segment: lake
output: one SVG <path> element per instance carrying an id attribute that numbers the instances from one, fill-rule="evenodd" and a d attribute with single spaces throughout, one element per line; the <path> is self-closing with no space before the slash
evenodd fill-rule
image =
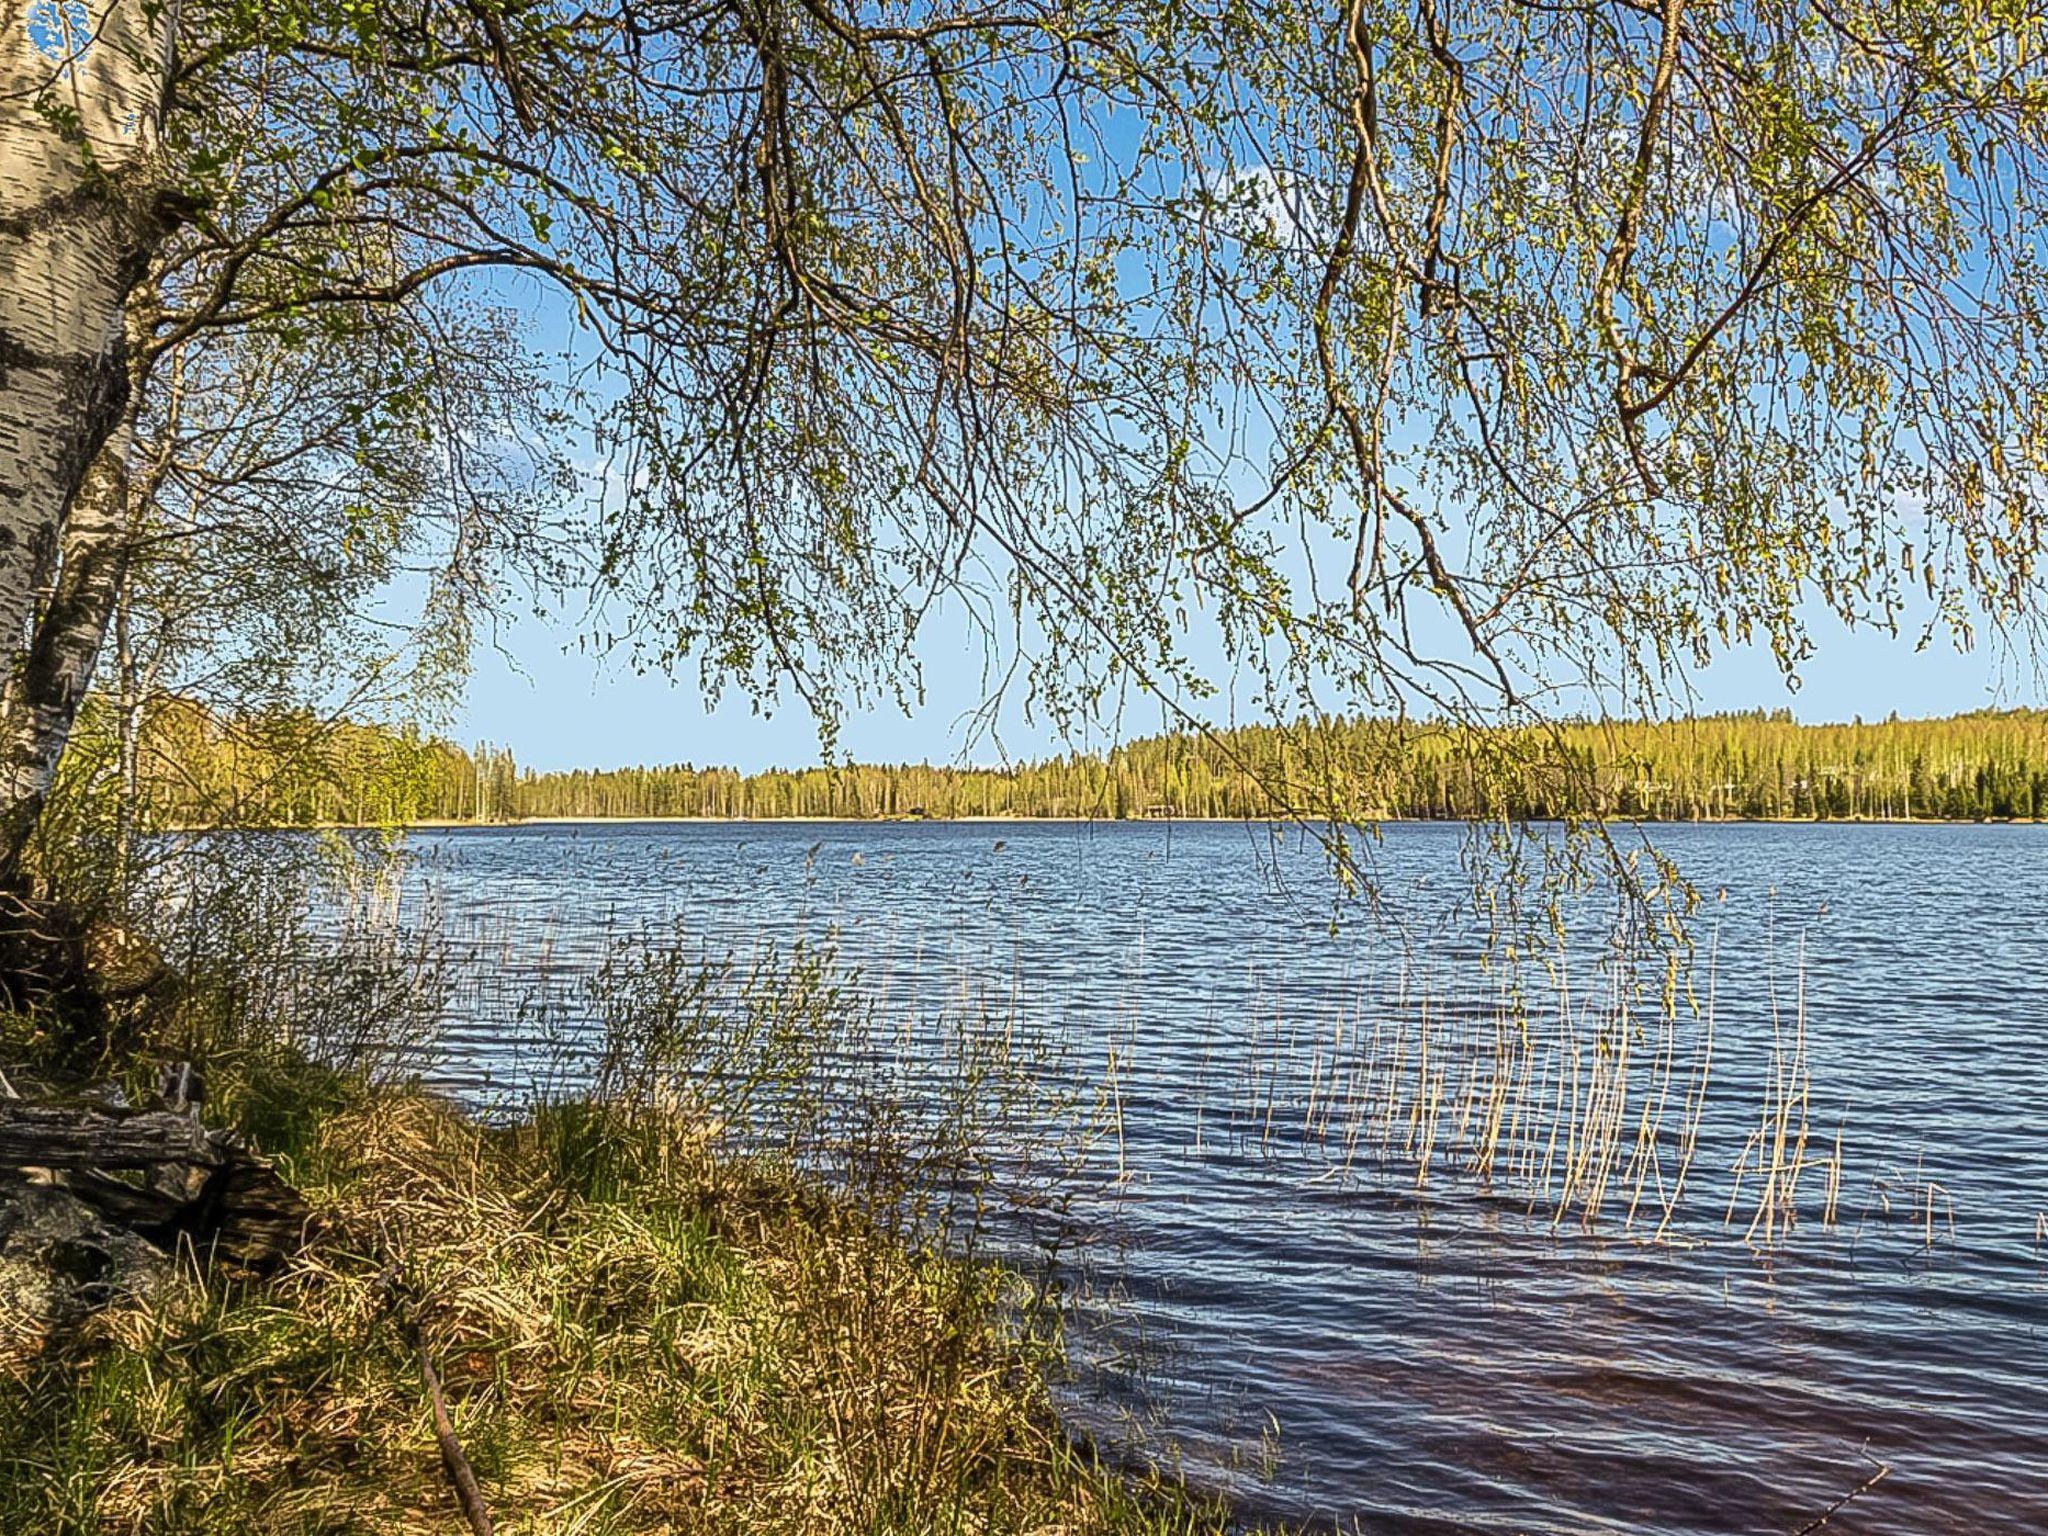
<path id="1" fill-rule="evenodd" d="M 1658 965 L 1610 957 L 1612 896 L 1569 901 L 1559 940 L 1489 967 L 1454 826 L 1391 825 L 1374 858 L 1383 911 L 1335 903 L 1322 855 L 1297 835 L 1230 823 L 679 824 L 524 825 L 412 833 L 400 912 L 439 925 L 461 981 L 443 1025 L 441 1078 L 459 1093 L 497 1101 L 524 1091 L 524 991 L 574 983 L 622 931 L 675 932 L 711 953 L 800 937 L 830 943 L 883 1015 L 995 1010 L 1006 1032 L 1040 1043 L 1084 1123 L 1069 1215 L 1090 1237 L 1067 1272 L 1077 1305 L 1068 1409 L 1082 1428 L 1232 1496 L 1247 1513 L 1365 1532 L 1799 1533 L 1834 1507 L 1827 1532 L 2048 1532 L 2048 827 L 1731 824 L 1658 828 L 1655 839 L 1700 891 L 1690 1003 L 1658 1007 Z"/>

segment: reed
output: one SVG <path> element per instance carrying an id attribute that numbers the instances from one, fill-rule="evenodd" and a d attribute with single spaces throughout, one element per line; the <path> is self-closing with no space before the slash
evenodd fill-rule
<path id="1" fill-rule="evenodd" d="M 1810 1073 L 1808 1068 L 1803 941 L 1802 937 L 1792 1024 L 1787 1029 L 1773 992 L 1771 1002 L 1772 1046 L 1758 1123 L 1746 1138 L 1731 1167 L 1734 1180 L 1726 1218 L 1732 1224 L 1740 1207 L 1745 1176 L 1754 1177 L 1753 1209 L 1744 1235 L 1749 1242 L 1770 1244 L 1797 1221 L 1796 1185 L 1806 1165 L 1805 1152 L 1810 1130 Z"/>
<path id="2" fill-rule="evenodd" d="M 1939 1238 L 1954 1244 L 1957 1225 L 1954 1195 L 1944 1184 L 1927 1173 L 1922 1158 L 1916 1157 L 1910 1168 L 1895 1164 L 1871 1178 L 1868 1196 L 1857 1227 L 1860 1233 L 1874 1209 L 1881 1222 L 1916 1234 L 1924 1251 L 1932 1249 Z M 2040 1234 L 2040 1222 L 2037 1217 L 2036 1232 L 2037 1242 Z"/>
<path id="3" fill-rule="evenodd" d="M 1752 1028 L 1726 1040 L 1721 954 L 1710 938 L 1692 974 L 1640 964 L 1618 946 L 1589 959 L 1561 942 L 1493 967 L 1490 993 L 1437 985 L 1441 970 L 1405 967 L 1384 999 L 1358 992 L 1309 1009 L 1264 996 L 1238 1026 L 1213 1014 L 1197 1037 L 1163 1037 L 1151 1021 L 1148 979 L 1134 967 L 1105 1031 L 1076 1044 L 1085 1020 L 1038 1000 L 1023 1009 L 1016 988 L 987 1025 L 1012 1060 L 995 1078 L 1041 1130 L 1056 1098 L 1080 1110 L 1065 1166 L 1103 1168 L 1112 1188 L 1136 1191 L 1170 1127 L 1188 1156 L 1298 1163 L 1313 1182 L 1390 1178 L 1434 1199 L 1463 1192 L 1518 1205 L 1551 1227 L 1672 1244 L 1724 1232 L 1766 1251 L 1807 1227 L 1829 1232 L 1840 1224 L 1852 1138 L 1847 1103 L 1824 1117 L 1816 1086 L 1803 940 L 1782 977 L 1769 976 L 1762 1040 Z M 843 1095 L 856 1074 L 841 1067 L 894 1052 L 900 1099 L 915 1098 L 912 1061 L 945 1045 L 920 1020 L 935 958 L 921 949 L 900 960 L 891 952 L 852 988 L 872 1017 L 861 1042 L 815 1051 L 783 1080 L 782 1094 Z M 648 958 L 666 952 L 670 988 L 706 956 L 688 957 L 678 936 L 623 941 Z M 961 1017 L 981 1010 L 988 981 L 965 966 L 948 1011 Z M 956 1119 L 998 1119 L 988 1094 L 969 1106 L 954 1092 Z M 726 1069 L 705 1061 L 670 1075 L 678 1084 L 719 1079 Z M 543 1010 L 527 1004 L 520 1029 L 540 1036 Z M 821 1039 L 814 1023 L 798 1023 L 791 1040 Z M 802 952 L 767 956 L 774 968 Z"/>
<path id="4" fill-rule="evenodd" d="M 1670 978 L 1647 986 L 1624 955 L 1611 955 L 1583 981 L 1563 948 L 1501 976 L 1490 1002 L 1438 993 L 1417 970 L 1404 971 L 1384 1005 L 1356 998 L 1317 1019 L 1283 1018 L 1277 1008 L 1254 1015 L 1224 1076 L 1222 1103 L 1210 1097 L 1217 1042 L 1205 1041 L 1193 1090 L 1191 1155 L 1218 1155 L 1217 1126 L 1231 1155 L 1308 1160 L 1315 1180 L 1391 1175 L 1421 1193 L 1442 1184 L 1511 1200 L 1556 1228 L 1618 1231 L 1650 1241 L 1676 1241 L 1704 1193 L 1703 1152 L 1727 1175 L 1715 1211 L 1721 1228 L 1764 1250 L 1785 1241 L 1803 1221 L 1833 1230 L 1839 1220 L 1848 1136 L 1846 1103 L 1828 1136 L 1816 1124 L 1803 944 L 1782 1007 L 1773 988 L 1767 1046 L 1732 1059 L 1719 1047 L 1719 949 L 1708 945 L 1699 994 Z M 1128 1094 L 1139 1077 L 1128 1051 L 1115 1057 L 1117 1093 Z"/>

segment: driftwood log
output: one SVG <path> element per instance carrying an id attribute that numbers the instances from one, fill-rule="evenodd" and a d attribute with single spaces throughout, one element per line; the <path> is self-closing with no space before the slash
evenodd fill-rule
<path id="1" fill-rule="evenodd" d="M 54 1183 L 108 1219 L 169 1250 L 188 1243 L 203 1257 L 216 1256 L 254 1267 L 270 1267 L 299 1243 L 309 1214 L 299 1194 L 231 1132 L 205 1127 L 198 1117 L 197 1079 L 187 1067 L 166 1069 L 157 1108 L 128 1107 L 109 1089 L 75 1089 L 64 1093 L 21 1092 L 0 1068 L 0 1184 Z"/>

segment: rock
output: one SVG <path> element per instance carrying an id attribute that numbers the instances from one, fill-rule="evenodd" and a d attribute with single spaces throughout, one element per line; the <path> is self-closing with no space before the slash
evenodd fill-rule
<path id="1" fill-rule="evenodd" d="M 82 937 L 82 956 L 92 989 L 106 1002 L 124 1001 L 149 993 L 171 975 L 156 947 L 134 931 L 106 917 L 95 917 L 85 922 Z"/>
<path id="2" fill-rule="evenodd" d="M 148 1295 L 174 1263 L 169 1254 L 127 1228 L 114 1223 L 64 1189 L 47 1183 L 0 1187 L 0 1338 L 69 1322 L 119 1297 Z"/>

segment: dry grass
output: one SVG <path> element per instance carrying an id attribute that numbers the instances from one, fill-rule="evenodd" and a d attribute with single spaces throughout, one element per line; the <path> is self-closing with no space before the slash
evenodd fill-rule
<path id="1" fill-rule="evenodd" d="M 447 1382 L 457 1430 L 502 1530 L 524 1532 L 1120 1532 L 1222 1529 L 1223 1515 L 1164 1485 L 1134 1483 L 1103 1468 L 1060 1432 L 1046 1387 L 1058 1342 L 1018 1327 L 1010 1277 L 924 1246 L 801 1178 L 720 1155 L 676 1118 L 582 1104 L 553 1105 L 514 1129 L 485 1129 L 431 1097 L 386 1093 L 322 1119 L 291 1167 L 320 1210 L 320 1236 L 304 1258 L 268 1282 L 179 1281 L 154 1300 L 102 1313 L 83 1336 L 51 1344 L 0 1382 L 0 1530 L 29 1532 L 411 1532 L 462 1529 L 404 1329 L 415 1322 Z"/>
<path id="2" fill-rule="evenodd" d="M 406 1084 L 451 982 L 435 935 L 402 932 L 389 905 L 316 863 L 286 864 L 267 843 L 249 860 L 234 848 L 131 903 L 176 980 L 134 1007 L 105 1066 L 146 1087 L 156 1061 L 184 1057 L 205 1070 L 209 1113 L 275 1156 L 318 1213 L 312 1243 L 279 1275 L 231 1279 L 199 1267 L 54 1339 L 0 1326 L 0 1533 L 405 1533 L 466 1530 L 442 1462 L 414 1339 L 442 1376 L 459 1438 L 501 1532 L 910 1533 L 1187 1533 L 1225 1528 L 1226 1514 L 1161 1481 L 1118 1475 L 1066 1437 L 1050 1387 L 1064 1360 L 1056 1324 L 1025 1277 L 967 1258 L 975 1233 L 946 1228 L 949 1180 L 974 1193 L 981 1124 L 1007 1104 L 1007 1033 L 992 1024 L 949 1033 L 937 1068 L 899 1084 L 871 1049 L 874 1019 L 826 959 L 805 949 L 710 962 L 657 935 L 616 944 L 586 988 L 558 998 L 561 1060 L 522 1123 L 489 1126 Z M 34 1020 L 0 1020 L 0 1042 L 26 1055 L 42 1040 Z"/>
<path id="3" fill-rule="evenodd" d="M 1204 1135 L 1241 1153 L 1304 1152 L 1334 1180 L 1373 1170 L 1405 1178 L 1421 1191 L 1446 1181 L 1490 1191 L 1560 1228 L 1619 1230 L 1658 1242 L 1684 1237 L 1688 1211 L 1715 1181 L 1725 1190 L 1717 1224 L 1760 1249 L 1779 1245 L 1804 1221 L 1835 1229 L 1842 1195 L 1845 1124 L 1818 1125 L 1811 1076 L 1802 948 L 1787 1008 L 1770 995 L 1771 1035 L 1764 1050 L 1730 1054 L 1718 1036 L 1716 965 L 1710 952 L 1697 995 L 1671 970 L 1661 993 L 1645 989 L 1632 966 L 1609 962 L 1585 988 L 1560 953 L 1546 958 L 1535 986 L 1505 986 L 1492 1004 L 1449 1002 L 1408 977 L 1388 1006 L 1343 1010 L 1319 1025 L 1255 1018 L 1247 1048 L 1214 1088 L 1206 1056 L 1192 1086 L 1190 1149 L 1201 1154 Z M 1117 1064 L 1129 1077 L 1128 1051 Z"/>

